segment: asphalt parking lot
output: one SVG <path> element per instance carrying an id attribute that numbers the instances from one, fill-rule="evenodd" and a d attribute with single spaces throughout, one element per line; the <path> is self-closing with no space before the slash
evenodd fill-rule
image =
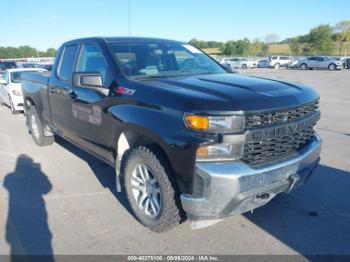
<path id="1" fill-rule="evenodd" d="M 151 232 L 136 221 L 130 213 L 123 194 L 116 193 L 113 169 L 74 146 L 60 139 L 52 146 L 42 148 L 36 147 L 26 129 L 23 115 L 12 115 L 7 107 L 0 107 L 0 254 L 171 254 L 350 254 L 350 71 L 304 71 L 294 70 L 252 69 L 242 73 L 298 82 L 312 86 L 321 94 L 321 104 L 322 118 L 318 126 L 318 131 L 324 142 L 321 162 L 308 184 L 289 195 L 281 195 L 265 206 L 251 213 L 233 217 L 211 227 L 193 231 L 187 222 L 168 232 L 160 234 Z"/>

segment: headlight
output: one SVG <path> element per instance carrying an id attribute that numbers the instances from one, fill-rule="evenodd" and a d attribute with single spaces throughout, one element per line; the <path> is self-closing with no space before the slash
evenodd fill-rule
<path id="1" fill-rule="evenodd" d="M 194 130 L 214 132 L 239 132 L 244 130 L 244 116 L 205 116 L 201 115 L 185 114 L 185 120 L 186 126 Z"/>
<path id="2" fill-rule="evenodd" d="M 13 95 L 17 96 L 21 96 L 22 95 L 21 91 L 16 90 L 12 90 Z"/>
<path id="3" fill-rule="evenodd" d="M 244 145 L 243 143 L 219 143 L 221 144 L 217 144 L 208 146 L 199 147 L 197 150 L 196 157 L 197 155 L 197 161 L 224 160 L 233 160 L 242 158 L 243 155 Z"/>

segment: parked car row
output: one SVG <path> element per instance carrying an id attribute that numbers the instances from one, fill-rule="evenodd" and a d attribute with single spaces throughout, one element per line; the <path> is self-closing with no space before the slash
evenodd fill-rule
<path id="1" fill-rule="evenodd" d="M 240 69 L 257 68 L 273 68 L 278 69 L 282 67 L 289 68 L 299 69 L 303 70 L 310 69 L 324 69 L 333 70 L 350 69 L 350 58 L 344 57 L 313 56 L 309 57 L 301 57 L 297 58 L 290 56 L 269 56 L 271 57 L 261 59 L 243 58 L 231 58 L 221 59 L 220 63 L 229 69 L 240 68 Z"/>
<path id="2" fill-rule="evenodd" d="M 23 62 L 5 61 L 0 61 L 0 72 L 4 71 L 8 69 L 19 68 L 43 68 L 51 72 L 52 64 L 47 64 L 31 63 Z"/>

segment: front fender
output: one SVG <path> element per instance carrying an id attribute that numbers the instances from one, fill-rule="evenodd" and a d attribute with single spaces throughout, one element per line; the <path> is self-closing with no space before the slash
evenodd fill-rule
<path id="1" fill-rule="evenodd" d="M 182 118 L 183 113 L 175 110 L 164 108 L 150 107 L 143 105 L 130 105 L 126 104 L 111 107 L 108 111 L 112 118 L 111 133 L 112 131 L 116 153 L 118 150 L 117 146 L 120 136 L 124 133 L 131 131 L 136 134 L 141 136 L 147 138 L 147 141 L 151 141 L 161 147 L 165 153 L 175 173 L 181 192 L 191 193 L 193 188 L 193 175 L 196 156 L 196 152 L 198 145 L 208 140 L 200 135 L 187 129 L 184 124 Z"/>

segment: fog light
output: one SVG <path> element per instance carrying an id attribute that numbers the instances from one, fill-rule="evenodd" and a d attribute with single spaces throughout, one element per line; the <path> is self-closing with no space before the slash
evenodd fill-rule
<path id="1" fill-rule="evenodd" d="M 217 144 L 208 146 L 199 147 L 197 150 L 197 154 L 196 154 L 198 162 L 199 161 L 203 160 L 201 161 L 209 160 L 207 161 L 224 160 L 233 160 L 242 158 L 243 154 L 244 145 L 241 143 L 219 143 L 221 144 Z"/>

